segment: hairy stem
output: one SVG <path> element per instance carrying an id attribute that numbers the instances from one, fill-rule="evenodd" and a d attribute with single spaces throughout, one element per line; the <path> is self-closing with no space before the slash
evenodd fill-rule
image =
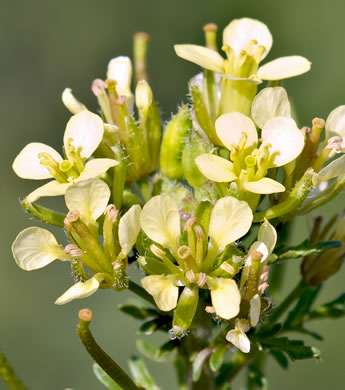
<path id="1" fill-rule="evenodd" d="M 0 349 L 0 376 L 11 390 L 27 390 L 27 388 L 16 375 L 2 351 Z"/>

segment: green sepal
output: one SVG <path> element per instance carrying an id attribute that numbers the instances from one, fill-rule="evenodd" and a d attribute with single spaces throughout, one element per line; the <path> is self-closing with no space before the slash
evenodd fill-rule
<path id="1" fill-rule="evenodd" d="M 306 319 L 308 320 L 326 318 L 339 318 L 345 316 L 345 293 L 344 293 L 334 300 L 320 306 L 308 314 Z"/>
<path id="2" fill-rule="evenodd" d="M 197 132 L 193 131 L 186 141 L 185 147 L 184 147 L 182 155 L 182 160 L 184 175 L 188 183 L 193 187 L 199 187 L 204 184 L 207 180 L 202 174 L 195 163 L 195 159 L 201 154 L 206 153 L 210 150 L 211 146 L 206 143 L 205 141 Z"/>
<path id="3" fill-rule="evenodd" d="M 182 155 L 186 140 L 192 128 L 192 121 L 189 109 L 187 105 L 182 105 L 178 112 L 170 121 L 167 125 L 163 134 L 160 157 L 160 168 L 164 175 L 171 179 L 182 179 L 184 175 L 182 160 Z"/>
<path id="4" fill-rule="evenodd" d="M 93 366 L 93 371 L 95 375 L 99 382 L 103 384 L 108 390 L 123 390 L 123 388 L 117 384 L 116 383 L 109 375 L 105 373 L 103 369 L 96 363 L 94 363 Z"/>
<path id="5" fill-rule="evenodd" d="M 137 305 L 131 304 L 120 304 L 119 306 L 118 304 L 118 309 L 124 313 L 136 319 L 141 320 L 145 320 L 150 317 L 157 316 L 159 315 L 159 311 L 158 313 L 155 309 L 141 307 Z"/>
<path id="6" fill-rule="evenodd" d="M 291 340 L 286 337 L 273 337 L 271 338 L 267 338 L 261 343 L 263 347 L 269 349 L 278 350 L 285 353 L 289 356 L 292 361 L 297 360 L 313 358 L 320 359 L 320 351 L 314 347 L 306 346 L 304 345 L 304 341 L 300 340 Z"/>
<path id="7" fill-rule="evenodd" d="M 191 93 L 194 111 L 198 122 L 200 126 L 205 132 L 211 142 L 215 145 L 222 145 L 222 144 L 217 135 L 216 130 L 208 112 L 202 93 L 197 85 L 193 85 L 190 89 L 190 93 Z"/>
<path id="8" fill-rule="evenodd" d="M 329 249 L 339 247 L 343 244 L 339 241 L 321 241 L 315 244 L 310 246 L 307 239 L 300 244 L 294 247 L 291 247 L 287 249 L 279 249 L 280 254 L 275 257 L 270 258 L 269 263 L 274 263 L 278 261 L 281 261 L 289 259 L 295 259 L 313 254 L 318 254 L 323 252 Z"/>
<path id="9" fill-rule="evenodd" d="M 122 206 L 123 194 L 126 180 L 127 172 L 127 157 L 126 152 L 124 146 L 120 144 L 116 144 L 112 149 L 114 153 L 115 159 L 120 163 L 113 168 L 113 177 L 112 196 L 112 200 L 117 209 L 120 210 Z"/>
<path id="10" fill-rule="evenodd" d="M 213 207 L 211 202 L 207 200 L 204 200 L 199 203 L 195 213 L 195 217 L 198 221 L 198 223 L 202 228 L 204 232 L 206 238 L 208 235 L 209 225 L 212 209 Z"/>
<path id="11" fill-rule="evenodd" d="M 134 205 L 138 204 L 142 206 L 143 204 L 143 202 L 137 195 L 130 191 L 126 190 L 124 190 L 123 193 L 123 208 L 127 209 L 126 210 L 130 208 Z"/>
<path id="12" fill-rule="evenodd" d="M 28 212 L 34 217 L 39 220 L 54 226 L 60 227 L 64 228 L 64 223 L 65 215 L 61 214 L 57 212 L 41 206 L 34 203 L 30 203 L 27 199 L 24 199 L 21 203 L 22 208 L 26 211 Z"/>
<path id="13" fill-rule="evenodd" d="M 144 361 L 136 357 L 132 357 L 129 361 L 129 368 L 132 375 L 134 379 L 135 383 L 139 385 L 145 389 L 156 390 L 160 390 L 160 389 L 156 384 L 152 376 L 148 370 Z"/>
<path id="14" fill-rule="evenodd" d="M 179 298 L 173 320 L 173 330 L 177 337 L 184 335 L 186 330 L 189 328 L 195 315 L 198 303 L 199 297 L 199 287 L 196 285 L 185 286 Z"/>
<path id="15" fill-rule="evenodd" d="M 149 275 L 164 275 L 171 274 L 169 270 L 163 262 L 153 257 L 145 256 L 140 256 L 137 260 L 138 263 L 143 270 Z"/>
<path id="16" fill-rule="evenodd" d="M 205 348 L 198 353 L 195 358 L 192 365 L 192 376 L 193 382 L 197 382 L 200 378 L 203 366 L 206 360 L 210 355 L 212 353 L 212 349 L 210 348 Z"/>
<path id="17" fill-rule="evenodd" d="M 170 342 L 166 344 L 173 345 L 173 349 L 169 350 L 165 350 L 161 347 L 159 347 L 155 344 L 147 341 L 146 340 L 138 339 L 136 343 L 137 349 L 146 357 L 152 360 L 157 362 L 172 363 L 176 358 L 176 350 L 175 345 Z"/>
<path id="18" fill-rule="evenodd" d="M 209 363 L 210 367 L 213 372 L 217 372 L 221 367 L 223 363 L 225 355 L 228 349 L 228 345 L 226 344 L 219 344 L 214 350 L 211 355 Z"/>

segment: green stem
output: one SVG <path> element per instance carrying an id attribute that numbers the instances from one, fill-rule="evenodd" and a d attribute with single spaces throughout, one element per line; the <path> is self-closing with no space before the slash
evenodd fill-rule
<path id="1" fill-rule="evenodd" d="M 2 351 L 0 349 L 0 376 L 11 390 L 27 390 L 27 388 L 16 375 Z"/>
<path id="2" fill-rule="evenodd" d="M 51 225 L 64 228 L 64 221 L 65 215 L 56 212 L 47 208 L 38 205 L 33 203 L 29 203 L 25 198 L 21 203 L 22 208 L 33 216 L 39 220 L 40 220 Z"/>
<path id="3" fill-rule="evenodd" d="M 274 325 L 287 310 L 296 299 L 300 297 L 300 296 L 308 287 L 308 285 L 303 281 L 305 280 L 301 280 L 297 285 L 285 299 L 281 304 L 274 309 L 272 310 L 271 314 L 266 322 L 260 330 L 260 334 L 263 330 L 267 330 Z"/>
<path id="4" fill-rule="evenodd" d="M 77 332 L 80 339 L 87 351 L 90 355 L 101 368 L 120 386 L 124 389 L 129 390 L 137 390 L 138 388 L 129 376 L 122 370 L 120 366 L 107 355 L 96 342 L 89 329 L 89 325 L 91 321 L 92 317 L 92 313 L 89 309 L 84 309 L 79 312 L 79 324 L 77 328 Z"/>

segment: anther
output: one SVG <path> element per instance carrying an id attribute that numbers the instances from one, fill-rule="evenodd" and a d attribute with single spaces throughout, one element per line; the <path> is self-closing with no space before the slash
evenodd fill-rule
<path id="1" fill-rule="evenodd" d="M 100 79 L 95 79 L 92 84 L 91 89 L 95 96 L 98 97 L 103 94 L 105 93 L 105 88 L 106 86 L 104 81 Z"/>
<path id="2" fill-rule="evenodd" d="M 205 273 L 201 273 L 200 272 L 198 281 L 197 283 L 199 287 L 201 287 L 206 283 L 207 279 L 207 275 Z"/>
<path id="3" fill-rule="evenodd" d="M 184 227 L 185 230 L 188 231 L 191 229 L 194 223 L 197 223 L 197 219 L 194 217 L 192 217 L 188 219 L 185 224 Z"/>
<path id="4" fill-rule="evenodd" d="M 252 260 L 261 260 L 263 257 L 263 253 L 262 253 L 258 251 L 254 250 L 255 251 L 250 252 L 250 256 Z"/>
<path id="5" fill-rule="evenodd" d="M 236 272 L 235 268 L 230 265 L 229 263 L 225 262 L 223 262 L 220 267 L 223 270 L 232 276 L 233 276 L 237 273 Z"/>
<path id="6" fill-rule="evenodd" d="M 195 272 L 194 274 L 193 269 L 192 271 L 191 269 L 187 271 L 186 274 L 185 273 L 187 279 L 189 283 L 195 283 L 196 279 Z"/>
<path id="7" fill-rule="evenodd" d="M 106 208 L 104 212 L 104 215 L 106 215 L 109 221 L 115 223 L 116 220 L 119 212 L 116 208 L 114 204 L 109 204 Z"/>
<path id="8" fill-rule="evenodd" d="M 64 248 L 64 252 L 67 254 L 71 255 L 73 257 L 82 257 L 83 253 L 82 249 L 80 249 L 77 245 L 73 244 L 69 244 Z"/>
<path id="9" fill-rule="evenodd" d="M 202 241 L 206 238 L 205 237 L 203 230 L 200 225 L 196 225 L 195 227 L 194 225 L 194 230 L 196 234 L 197 238 L 198 241 Z"/>
<path id="10" fill-rule="evenodd" d="M 261 284 L 258 286 L 258 291 L 262 294 L 264 293 L 265 289 L 269 287 L 268 283 L 265 282 Z"/>
<path id="11" fill-rule="evenodd" d="M 156 256 L 161 259 L 165 258 L 166 252 L 154 244 L 153 243 L 150 247 L 151 252 Z"/>

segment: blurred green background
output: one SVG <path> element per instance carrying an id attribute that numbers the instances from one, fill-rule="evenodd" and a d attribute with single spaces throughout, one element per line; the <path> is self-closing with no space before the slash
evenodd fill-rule
<path id="1" fill-rule="evenodd" d="M 96 110 L 96 101 L 90 90 L 91 81 L 97 77 L 104 78 L 108 61 L 114 56 L 131 54 L 132 33 L 146 30 L 151 36 L 149 56 L 152 86 L 165 120 L 180 102 L 186 101 L 186 83 L 192 75 L 199 71 L 197 67 L 176 57 L 173 50 L 173 43 L 203 43 L 202 26 L 208 22 L 217 22 L 221 31 L 231 19 L 246 16 L 256 18 L 266 23 L 273 34 L 274 42 L 268 60 L 284 55 L 301 54 L 313 62 L 312 70 L 306 75 L 289 80 L 284 84 L 296 104 L 302 125 L 310 125 L 312 117 L 318 116 L 325 118 L 332 109 L 345 102 L 345 44 L 345 0 L 292 0 L 288 1 L 270 0 L 176 0 L 172 1 L 138 0 L 1 0 L 0 29 L 1 70 L 0 74 L 1 168 L 1 248 L 3 253 L 0 263 L 0 345 L 20 376 L 31 390 L 60 390 L 69 387 L 79 390 L 96 390 L 102 388 L 91 372 L 91 361 L 77 339 L 75 330 L 78 309 L 89 307 L 94 311 L 95 318 L 92 328 L 99 342 L 119 364 L 127 369 L 126 361 L 135 351 L 138 323 L 117 311 L 117 304 L 130 298 L 130 294 L 102 291 L 83 301 L 76 301 L 62 307 L 54 306 L 53 301 L 73 283 L 68 264 L 55 263 L 44 269 L 31 273 L 22 272 L 13 262 L 10 247 L 16 235 L 21 229 L 37 223 L 22 212 L 18 201 L 36 187 L 36 183 L 18 179 L 11 169 L 12 161 L 23 146 L 32 141 L 46 142 L 61 151 L 62 137 L 69 114 L 61 103 L 60 96 L 65 87 L 71 87 L 78 98 L 92 110 Z M 309 389 L 320 390 L 330 386 L 335 390 L 344 389 L 345 378 L 344 361 L 344 319 L 336 321 L 314 322 L 312 328 L 324 334 L 326 342 L 313 344 L 322 349 L 322 362 L 306 361 L 294 363 L 290 372 L 284 371 L 274 362 L 269 361 L 268 377 L 271 389 Z M 157 363 L 150 365 L 162 390 L 177 389 L 172 371 Z M 344 289 L 344 269 L 329 281 L 321 296 L 321 301 L 331 300 Z M 289 267 L 284 278 L 284 287 L 286 291 L 297 283 L 298 277 L 298 261 Z M 345 196 L 340 197 L 321 212 L 330 216 L 344 207 Z M 305 220 L 300 218 L 294 231 L 294 242 L 301 241 L 305 230 Z M 65 243 L 63 234 L 59 233 L 60 242 Z M 160 335 L 160 340 L 166 339 L 168 335 Z M 1 381 L 0 388 L 6 388 Z"/>

